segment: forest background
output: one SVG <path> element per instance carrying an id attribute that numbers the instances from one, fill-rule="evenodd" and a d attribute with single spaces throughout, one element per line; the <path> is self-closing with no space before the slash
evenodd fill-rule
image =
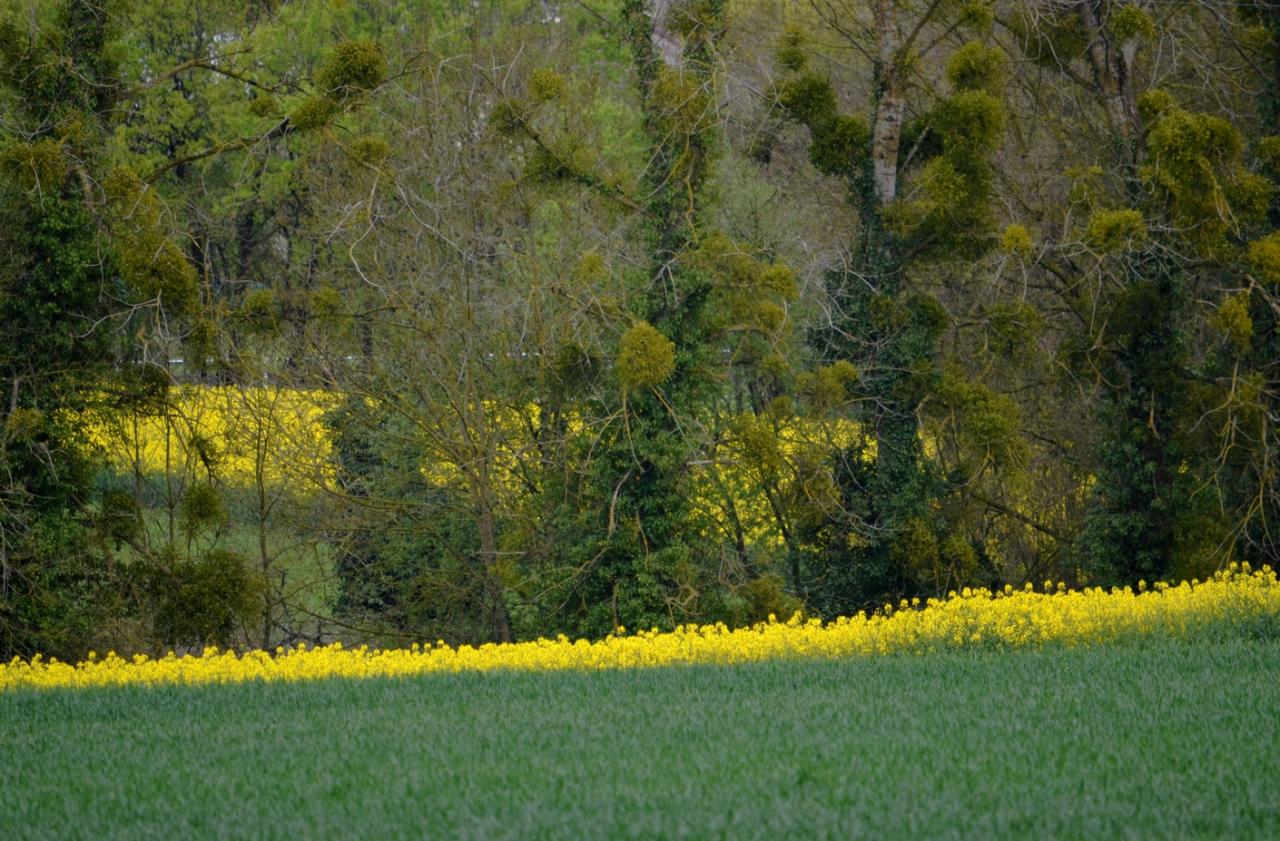
<path id="1" fill-rule="evenodd" d="M 797 611 L 828 618 L 968 587 L 1051 581 L 1092 587 L 1204 576 L 1232 561 L 1274 564 L 1280 552 L 1280 232 L 1280 1 L 1212 0 L 636 0 L 425 2 L 333 0 L 3 0 L 0 42 L 0 657 L 329 641 L 473 643 L 713 622 L 737 625 Z"/>

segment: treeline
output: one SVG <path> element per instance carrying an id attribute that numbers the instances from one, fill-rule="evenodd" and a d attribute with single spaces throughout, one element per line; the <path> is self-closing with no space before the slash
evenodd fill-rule
<path id="1" fill-rule="evenodd" d="M 5 0 L 0 44 L 0 656 L 330 639 L 487 641 L 709 622 L 746 623 L 799 610 L 828 617 L 968 587 L 1050 581 L 1092 586 L 1205 576 L 1231 561 L 1276 562 L 1280 511 L 1280 5 L 1250 0 L 887 0 L 789 3 L 766 0 L 492 0 L 484 3 L 296 0 Z M 212 398 L 225 402 L 219 426 L 191 407 Z"/>

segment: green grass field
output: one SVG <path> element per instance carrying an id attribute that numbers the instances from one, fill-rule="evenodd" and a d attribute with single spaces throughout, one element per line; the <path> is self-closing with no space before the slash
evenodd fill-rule
<path id="1" fill-rule="evenodd" d="M 929 656 L 619 672 L 429 676 L 413 680 L 14 693 L 0 696 L 0 838 L 771 838 L 1278 838 L 1280 826 L 1280 645 L 1238 643 L 1129 646 L 1088 650 Z"/>

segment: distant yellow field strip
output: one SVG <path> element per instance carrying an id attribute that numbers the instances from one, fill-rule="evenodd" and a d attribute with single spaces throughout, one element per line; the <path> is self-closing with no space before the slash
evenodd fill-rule
<path id="1" fill-rule="evenodd" d="M 39 659 L 0 665 L 0 689 L 220 683 L 407 676 L 429 673 L 498 670 L 586 670 L 665 666 L 679 664 L 728 664 L 794 658 L 836 658 L 977 648 L 1016 649 L 1054 644 L 1080 646 L 1147 638 L 1188 638 L 1208 629 L 1275 628 L 1280 618 L 1280 584 L 1270 566 L 1254 572 L 1246 566 L 1227 569 L 1207 581 L 1130 589 L 1035 592 L 1031 590 L 965 591 L 944 599 L 824 623 L 796 618 L 732 630 L 722 625 L 680 627 L 672 632 L 621 633 L 594 642 L 561 638 L 511 644 L 451 647 L 442 644 L 383 650 L 330 646 L 241 653 L 209 649 L 202 655 L 121 658 L 112 654 L 73 665 Z"/>
<path id="2" fill-rule="evenodd" d="M 290 482 L 301 476 L 312 477 L 317 467 L 327 472 L 333 435 L 322 419 L 344 399 L 340 394 L 318 390 L 223 386 L 186 386 L 179 388 L 165 412 L 99 411 L 89 422 L 92 441 L 104 449 L 117 469 L 154 474 L 200 465 L 200 459 L 211 457 L 221 479 L 233 485 L 253 486 L 261 473 L 266 482 Z M 820 441 L 831 449 L 852 444 L 858 439 L 857 425 L 847 420 L 830 421 L 794 420 L 783 425 L 778 436 L 784 451 L 792 451 L 808 442 Z M 502 433 L 504 466 L 514 470 L 519 454 L 534 445 L 520 415 L 509 408 L 493 407 L 490 420 Z M 583 432 L 581 422 L 571 417 L 567 428 L 574 434 Z M 454 472 L 445 467 L 438 481 L 448 481 Z M 529 406 L 526 411 L 531 418 L 538 418 L 538 406 Z M 434 463 L 423 468 L 440 470 L 442 465 Z"/>
<path id="3" fill-rule="evenodd" d="M 160 413 L 124 412 L 98 412 L 90 422 L 90 438 L 105 451 L 116 468 L 128 473 L 138 470 L 145 474 L 211 469 L 233 485 L 252 486 L 259 478 L 268 483 L 297 483 L 300 478 L 324 480 L 329 474 L 330 433 L 322 417 L 339 403 L 341 396 L 326 392 L 254 387 L 187 386 L 179 389 L 168 411 Z"/>
<path id="4" fill-rule="evenodd" d="M 126 475 L 186 475 L 202 480 L 211 470 L 222 483 L 233 487 L 282 486 L 304 495 L 333 485 L 332 431 L 324 422 L 325 414 L 340 405 L 343 395 L 320 390 L 224 386 L 185 386 L 178 389 L 164 412 L 99 411 L 89 420 L 90 438 L 104 451 L 116 470 Z M 734 441 L 721 447 L 722 466 L 702 465 L 691 471 L 691 502 L 706 526 L 720 517 L 724 490 L 732 493 L 739 524 L 748 542 L 778 544 L 781 539 L 768 504 L 749 470 L 736 465 L 743 459 Z M 492 474 L 498 492 L 520 493 L 525 487 L 523 454 L 537 448 L 519 414 L 508 408 L 494 407 L 490 416 L 502 442 L 493 456 Z M 856 424 L 847 420 L 792 419 L 777 429 L 777 443 L 783 453 L 794 454 L 804 448 L 816 446 L 827 452 L 862 442 Z M 434 446 L 423 437 L 424 476 L 444 486 L 461 485 L 456 449 Z M 578 419 L 570 418 L 567 425 L 569 434 L 589 434 Z M 538 418 L 537 406 L 529 406 L 528 417 Z"/>

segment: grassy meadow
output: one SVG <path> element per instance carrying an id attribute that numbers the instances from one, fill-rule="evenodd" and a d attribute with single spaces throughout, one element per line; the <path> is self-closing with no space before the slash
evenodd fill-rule
<path id="1" fill-rule="evenodd" d="M 1157 642 L 1068 650 L 942 653 L 881 658 L 629 670 L 439 674 L 407 678 L 0 693 L 0 837 L 12 839 L 227 837 L 294 838 L 1033 838 L 1272 838 L 1280 836 L 1280 752 L 1280 647 L 1270 642 Z"/>

